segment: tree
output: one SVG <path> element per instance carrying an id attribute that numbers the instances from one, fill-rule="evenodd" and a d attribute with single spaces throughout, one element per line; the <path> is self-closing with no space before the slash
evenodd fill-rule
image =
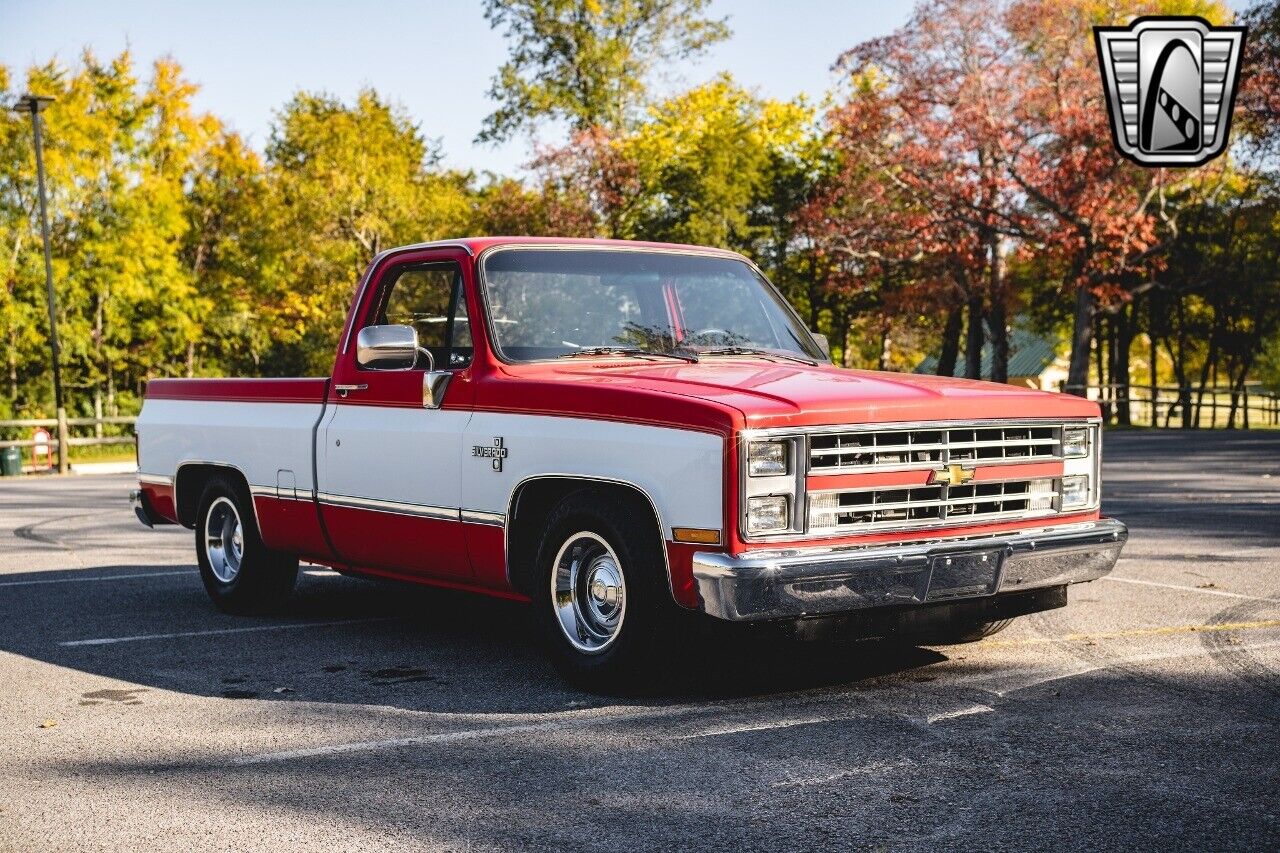
<path id="1" fill-rule="evenodd" d="M 725 20 L 705 17 L 710 0 L 485 0 L 485 17 L 493 28 L 503 28 L 510 43 L 510 56 L 493 79 L 488 95 L 500 105 L 486 120 L 477 142 L 499 142 L 546 119 L 565 121 L 573 133 L 599 126 L 615 131 L 623 126 L 643 99 L 646 82 L 655 68 L 697 55 L 729 35 Z"/>
<path id="2" fill-rule="evenodd" d="M 468 176 L 439 169 L 439 150 L 402 111 L 393 108 L 371 90 L 364 90 L 350 106 L 328 96 L 300 92 L 281 111 L 266 151 L 275 252 L 262 272 L 268 289 L 286 295 L 274 322 L 291 332 L 284 341 L 294 346 L 272 359 L 273 370 L 327 372 L 332 362 L 332 344 L 341 330 L 353 285 L 373 257 L 387 247 L 444 237 L 462 230 L 471 213 Z"/>
<path id="3" fill-rule="evenodd" d="M 979 377 L 985 325 L 990 329 L 993 353 L 992 380 L 1004 381 L 1008 361 L 1007 310 L 1011 299 L 1004 273 L 1008 239 L 1024 234 L 1021 200 L 1001 162 L 1000 153 L 1011 131 L 1010 107 L 1018 96 L 1018 57 L 1006 32 L 998 24 L 1001 7 L 993 0 L 929 0 L 918 5 L 910 21 L 892 34 L 860 44 L 839 58 L 838 67 L 876 76 L 880 90 L 878 96 L 892 130 L 892 145 L 863 147 L 857 156 L 872 156 L 881 178 L 892 182 L 920 213 L 914 220 L 921 245 L 937 247 L 943 256 L 933 268 L 946 270 L 949 280 L 931 274 L 920 281 L 943 286 L 934 304 L 955 306 L 947 291 L 959 292 L 968 310 L 967 377 Z M 958 333 L 958 319 L 951 315 L 947 324 L 948 335 Z"/>

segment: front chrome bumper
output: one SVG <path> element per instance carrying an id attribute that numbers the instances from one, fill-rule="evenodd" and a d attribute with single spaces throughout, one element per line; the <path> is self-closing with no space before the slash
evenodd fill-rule
<path id="1" fill-rule="evenodd" d="M 846 613 L 872 608 L 962 600 L 1004 593 L 1091 581 L 1108 574 L 1113 567 L 1128 536 L 1126 525 L 1110 518 L 1091 522 L 1023 530 L 1008 534 L 843 548 L 803 548 L 754 552 L 737 558 L 723 553 L 696 553 L 693 559 L 693 573 L 707 614 L 734 622 Z"/>

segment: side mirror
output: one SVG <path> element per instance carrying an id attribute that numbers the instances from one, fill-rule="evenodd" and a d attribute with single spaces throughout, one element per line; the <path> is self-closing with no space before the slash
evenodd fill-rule
<path id="1" fill-rule="evenodd" d="M 821 333 L 816 332 L 811 332 L 812 337 L 826 357 L 827 361 L 831 361 L 831 352 L 829 342 L 827 336 Z"/>
<path id="2" fill-rule="evenodd" d="M 356 342 L 356 356 L 358 364 L 363 367 L 382 370 L 404 370 L 413 368 L 416 363 L 419 350 L 417 332 L 412 326 L 396 325 L 365 326 L 358 334 Z"/>

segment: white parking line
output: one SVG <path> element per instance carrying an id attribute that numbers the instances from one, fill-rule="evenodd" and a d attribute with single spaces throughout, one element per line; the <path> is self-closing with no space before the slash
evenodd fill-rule
<path id="1" fill-rule="evenodd" d="M 1099 662 L 1077 661 L 1067 662 L 1064 668 L 1023 670 L 995 675 L 979 674 L 969 677 L 962 676 L 954 681 L 955 685 L 975 688 L 1002 697 L 1048 683 L 1123 666 L 1198 657 L 1209 655 L 1211 650 L 1201 647 L 1195 649 L 1124 656 Z M 1263 651 L 1280 648 L 1280 642 L 1264 642 L 1249 645 L 1231 646 L 1230 652 L 1248 652 Z"/>
<path id="2" fill-rule="evenodd" d="M 1280 599 L 1254 596 L 1213 589 L 1119 577 L 1107 576 L 1101 579 L 1107 581 L 1157 587 L 1181 591 L 1226 597 L 1231 598 L 1280 604 Z"/>
<path id="3" fill-rule="evenodd" d="M 198 631 L 151 634 L 108 638 L 99 638 L 59 642 L 58 646 L 69 647 L 96 646 L 135 642 L 192 637 L 309 628 L 325 627 L 391 621 L 400 617 L 378 617 L 374 618 L 265 625 Z"/>
<path id="4" fill-rule="evenodd" d="M 645 708 L 629 707 L 595 708 L 558 715 L 554 718 L 532 723 L 501 725 L 382 740 L 363 741 L 242 756 L 228 762 L 234 766 L 245 766 L 402 747 L 446 743 L 523 734 L 575 730 L 603 723 L 639 721 L 656 718 L 674 718 L 711 713 L 719 709 L 715 706 L 684 706 Z"/>
<path id="5" fill-rule="evenodd" d="M 54 584 L 88 582 L 127 580 L 184 575 L 196 575 L 195 568 L 187 570 L 100 576 L 14 581 L 0 581 L 0 587 L 9 587 Z"/>
<path id="6" fill-rule="evenodd" d="M 927 723 L 932 724 L 937 722 L 971 715 L 992 712 L 995 710 L 988 705 L 977 704 L 972 706 L 930 715 L 926 719 Z"/>
<path id="7" fill-rule="evenodd" d="M 763 723 L 721 728 L 679 736 L 676 740 L 684 740 L 709 737 L 715 737 L 787 728 L 831 722 L 847 719 L 849 715 L 837 715 L 798 719 L 775 720 Z"/>

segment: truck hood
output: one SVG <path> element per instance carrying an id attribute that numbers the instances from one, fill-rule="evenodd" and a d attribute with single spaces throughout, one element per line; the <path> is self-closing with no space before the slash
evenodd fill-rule
<path id="1" fill-rule="evenodd" d="M 853 423 L 883 423 L 905 421 L 1096 417 L 1100 411 L 1095 403 L 1070 395 L 1043 392 L 1009 385 L 936 376 L 842 369 L 827 365 L 810 366 L 796 363 L 718 357 L 693 364 L 622 361 L 580 361 L 526 366 L 519 371 L 536 370 L 542 382 L 611 386 L 615 392 L 627 386 L 644 392 L 701 401 L 738 410 L 747 429 Z"/>

